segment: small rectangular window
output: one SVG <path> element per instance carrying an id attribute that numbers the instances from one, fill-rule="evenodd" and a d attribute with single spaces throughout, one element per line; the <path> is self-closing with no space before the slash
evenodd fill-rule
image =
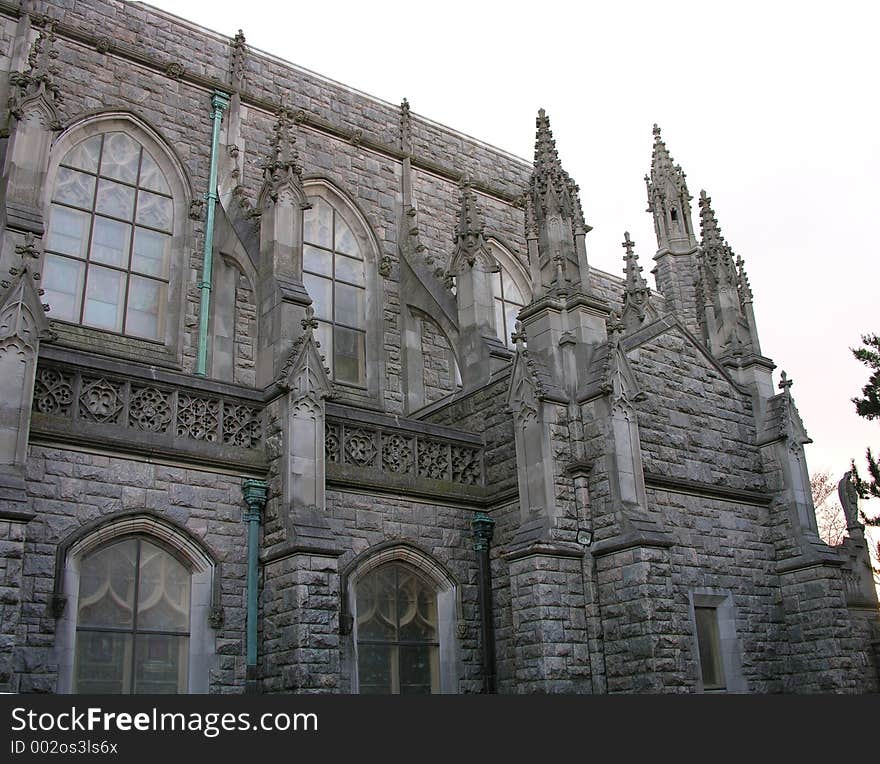
<path id="1" fill-rule="evenodd" d="M 713 607 L 700 607 L 695 606 L 694 610 L 702 680 L 704 689 L 709 690 L 725 690 L 726 686 L 722 661 L 717 608 Z"/>

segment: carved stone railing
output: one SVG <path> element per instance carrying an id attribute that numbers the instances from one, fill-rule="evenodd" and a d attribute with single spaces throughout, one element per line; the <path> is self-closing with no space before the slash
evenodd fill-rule
<path id="1" fill-rule="evenodd" d="M 480 438 L 467 433 L 418 421 L 352 411 L 329 404 L 325 433 L 325 453 L 328 479 L 348 477 L 409 492 L 421 488 L 422 492 L 439 495 L 451 492 L 471 496 L 482 490 L 484 485 L 483 450 Z M 373 474 L 373 481 L 369 480 L 368 473 Z"/>
<path id="2" fill-rule="evenodd" d="M 239 462 L 258 467 L 264 463 L 262 409 L 259 401 L 251 401 L 218 392 L 219 384 L 206 382 L 202 390 L 187 377 L 188 384 L 175 383 L 169 374 L 162 374 L 166 379 L 140 378 L 130 373 L 114 373 L 105 369 L 85 368 L 43 360 L 38 367 L 34 388 L 32 426 L 38 435 L 52 435 L 68 441 L 84 440 L 97 445 L 104 441 L 115 446 L 130 446 L 133 450 L 153 453 L 167 451 L 189 453 L 200 461 Z"/>

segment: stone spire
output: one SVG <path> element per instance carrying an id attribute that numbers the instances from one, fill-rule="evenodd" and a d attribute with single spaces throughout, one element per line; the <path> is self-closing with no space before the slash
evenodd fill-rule
<path id="1" fill-rule="evenodd" d="M 494 370 L 493 355 L 501 346 L 496 336 L 494 305 L 491 276 L 498 268 L 485 242 L 483 223 L 476 201 L 476 196 L 467 180 L 463 179 L 461 185 L 461 196 L 459 220 L 453 236 L 455 247 L 448 273 L 456 279 L 456 296 L 459 330 L 459 354 L 463 387 L 467 390 L 486 383 Z"/>
<path id="2" fill-rule="evenodd" d="M 282 103 L 278 111 L 272 135 L 269 140 L 270 148 L 267 160 L 263 165 L 264 179 L 263 197 L 268 196 L 273 202 L 277 201 L 280 191 L 286 186 L 296 188 L 303 200 L 305 195 L 302 189 L 302 169 L 299 163 L 298 153 L 295 146 L 296 140 L 293 130 L 293 118 L 290 110 Z"/>
<path id="3" fill-rule="evenodd" d="M 735 260 L 733 251 L 722 235 L 710 198 L 705 191 L 701 191 L 699 202 L 702 241 L 698 257 L 699 267 L 700 290 L 703 300 L 702 313 L 703 337 L 710 348 L 719 358 L 760 354 L 751 306 L 751 293 L 741 259 Z"/>
<path id="4" fill-rule="evenodd" d="M 47 128 L 57 131 L 61 129 L 60 121 L 56 110 L 63 100 L 59 87 L 55 80 L 59 70 L 55 62 L 59 54 L 55 47 L 54 21 L 50 20 L 39 33 L 29 53 L 27 69 L 23 73 L 15 72 L 10 74 L 11 94 L 9 100 L 10 113 L 17 119 L 22 119 L 28 104 L 39 100 L 43 102 Z"/>
<path id="5" fill-rule="evenodd" d="M 467 178 L 461 182 L 461 202 L 458 226 L 453 238 L 456 248 L 453 261 L 463 257 L 472 267 L 478 254 L 485 249 L 485 242 L 483 236 L 483 222 L 476 202 L 476 198 Z"/>
<path id="6" fill-rule="evenodd" d="M 231 82 L 235 91 L 240 91 L 243 85 L 246 70 L 247 56 L 247 50 L 246 40 L 242 30 L 240 28 L 233 40 L 230 67 Z"/>
<path id="7" fill-rule="evenodd" d="M 708 275 L 708 281 L 704 281 L 705 297 L 709 298 L 713 293 L 723 288 L 737 285 L 738 277 L 732 250 L 723 237 L 714 211 L 711 205 L 711 199 L 702 189 L 699 200 L 701 232 L 702 237 L 700 258 L 704 277 Z"/>
<path id="8" fill-rule="evenodd" d="M 653 128 L 654 140 L 650 176 L 645 177 L 648 195 L 648 212 L 653 212 L 659 252 L 667 249 L 679 252 L 692 250 L 696 244 L 691 218 L 690 196 L 687 187 L 685 174 L 680 165 L 675 164 L 662 138 L 659 126 L 655 124 Z"/>
<path id="9" fill-rule="evenodd" d="M 642 275 L 642 268 L 638 263 L 638 256 L 634 250 L 634 243 L 631 239 L 629 232 L 625 232 L 622 246 L 626 252 L 623 259 L 625 263 L 625 289 L 624 287 L 622 320 L 628 330 L 635 328 L 644 321 L 649 307 L 650 291 L 646 281 Z"/>
<path id="10" fill-rule="evenodd" d="M 589 292 L 589 273 L 584 240 L 585 235 L 591 228 L 586 224 L 578 194 L 578 187 L 561 165 L 546 112 L 541 108 L 536 121 L 536 139 L 534 165 L 526 201 L 526 236 L 528 240 L 533 286 L 533 296 L 536 300 L 548 292 L 578 291 Z"/>

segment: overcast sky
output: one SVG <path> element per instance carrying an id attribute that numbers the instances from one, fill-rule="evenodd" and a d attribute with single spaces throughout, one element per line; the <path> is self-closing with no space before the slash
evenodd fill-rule
<path id="1" fill-rule="evenodd" d="M 707 189 L 727 241 L 744 258 L 751 281 L 762 350 L 796 381 L 792 391 L 814 444 L 807 451 L 811 471 L 827 467 L 837 476 L 870 445 L 880 451 L 880 425 L 857 418 L 851 401 L 868 379 L 868 370 L 849 353 L 865 332 L 880 332 L 880 266 L 876 230 L 880 197 L 880 100 L 878 96 L 880 4 L 844 0 L 833 3 L 801 2 L 624 2 L 460 2 L 291 2 L 204 0 L 153 0 L 152 4 L 231 37 L 242 27 L 248 44 L 397 105 L 406 96 L 414 112 L 531 160 L 537 108 L 547 109 L 563 165 L 579 185 L 586 219 L 594 228 L 586 240 L 592 266 L 622 274 L 622 234 L 630 230 L 648 280 L 656 245 L 643 177 L 649 169 L 654 121 L 661 125 L 669 151 L 686 172 L 695 212 L 700 188 Z"/>

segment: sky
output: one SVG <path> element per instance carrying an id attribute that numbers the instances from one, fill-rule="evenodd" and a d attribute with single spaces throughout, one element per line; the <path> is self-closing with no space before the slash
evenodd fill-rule
<path id="1" fill-rule="evenodd" d="M 643 179 L 650 166 L 653 123 L 658 123 L 674 160 L 685 169 L 695 214 L 700 188 L 710 195 L 724 236 L 744 261 L 751 281 L 762 351 L 794 380 L 792 392 L 814 444 L 806 448 L 810 468 L 842 475 L 854 456 L 862 466 L 865 447 L 880 451 L 880 424 L 858 418 L 850 399 L 859 394 L 870 373 L 849 352 L 866 332 L 880 333 L 880 255 L 875 227 L 880 209 L 880 99 L 878 95 L 880 4 L 843 0 L 833 3 L 741 0 L 735 4 L 684 1 L 591 3 L 452 0 L 436 3 L 336 0 L 332 3 L 229 2 L 225 0 L 153 0 L 150 4 L 231 37 L 241 27 L 249 45 L 394 104 L 407 97 L 413 112 L 525 158 L 532 159 L 537 109 L 547 109 L 563 166 L 579 185 L 586 220 L 595 228 L 586 239 L 592 266 L 622 275 L 622 232 L 630 231 L 649 282 L 656 242 Z"/>

